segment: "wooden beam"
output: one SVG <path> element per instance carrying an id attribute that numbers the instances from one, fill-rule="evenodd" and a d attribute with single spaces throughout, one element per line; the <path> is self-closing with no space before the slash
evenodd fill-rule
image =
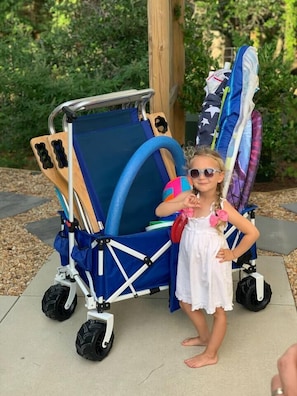
<path id="1" fill-rule="evenodd" d="M 183 37 L 184 9 L 184 0 L 147 0 L 148 23 L 149 63 L 149 75 L 150 87 L 155 90 L 155 94 L 150 103 L 150 111 L 154 113 L 159 112 L 164 112 L 167 119 L 173 135 L 180 143 L 184 143 L 185 123 L 184 111 L 176 100 L 184 80 L 185 64 Z"/>
<path id="2" fill-rule="evenodd" d="M 151 112 L 155 113 L 162 111 L 164 112 L 168 121 L 170 122 L 169 117 L 170 111 L 169 106 L 170 80 L 170 51 L 171 47 L 170 38 L 170 29 L 171 23 L 170 19 L 171 11 L 170 5 L 171 1 L 165 0 L 148 0 L 148 31 L 149 53 L 149 67 L 150 73 L 149 77 L 150 83 L 150 87 L 156 91 L 151 101 Z"/>

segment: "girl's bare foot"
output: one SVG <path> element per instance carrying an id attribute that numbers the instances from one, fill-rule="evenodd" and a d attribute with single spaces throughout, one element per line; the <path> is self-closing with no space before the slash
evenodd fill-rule
<path id="1" fill-rule="evenodd" d="M 182 343 L 183 346 L 207 346 L 207 341 L 202 340 L 199 336 L 196 337 L 186 338 Z"/>
<path id="2" fill-rule="evenodd" d="M 218 358 L 217 355 L 213 357 L 209 356 L 204 353 L 195 356 L 186 360 L 185 359 L 185 363 L 188 367 L 193 368 L 199 368 L 204 366 L 216 364 L 218 362 Z"/>

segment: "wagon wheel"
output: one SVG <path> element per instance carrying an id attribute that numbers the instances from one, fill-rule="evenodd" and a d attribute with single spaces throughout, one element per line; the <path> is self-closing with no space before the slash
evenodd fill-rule
<path id="1" fill-rule="evenodd" d="M 104 338 L 106 330 L 106 323 L 103 323 L 96 320 L 87 320 L 81 327 L 77 335 L 76 342 L 76 349 L 78 354 L 86 359 L 94 361 L 101 361 L 107 356 L 111 349 L 113 344 L 114 336 L 113 331 L 109 342 L 104 349 L 102 346 L 102 342 Z"/>
<path id="2" fill-rule="evenodd" d="M 236 292 L 236 299 L 237 303 L 242 304 L 244 303 L 244 297 L 247 291 L 248 286 L 247 283 L 249 283 L 249 278 L 252 278 L 250 277 L 246 277 L 244 278 L 238 282 Z"/>
<path id="3" fill-rule="evenodd" d="M 63 286 L 59 284 L 52 286 L 46 291 L 42 300 L 42 310 L 45 314 L 48 317 L 55 320 L 62 321 L 69 319 L 73 313 L 76 307 L 77 303 L 77 296 L 76 294 L 71 306 L 67 309 L 65 309 L 65 304 L 67 300 L 69 293 L 69 289 L 67 286 Z"/>
<path id="4" fill-rule="evenodd" d="M 257 299 L 256 283 L 256 279 L 252 276 L 248 276 L 239 282 L 237 287 L 236 294 L 236 301 L 241 304 L 245 306 L 248 310 L 252 311 L 257 312 L 264 309 L 270 302 L 272 293 L 270 285 L 264 281 L 264 295 L 263 300 L 259 301 Z"/>

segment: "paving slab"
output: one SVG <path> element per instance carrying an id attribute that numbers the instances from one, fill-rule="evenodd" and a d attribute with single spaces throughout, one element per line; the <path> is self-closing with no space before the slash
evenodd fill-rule
<path id="1" fill-rule="evenodd" d="M 200 347 L 182 347 L 180 343 L 185 337 L 194 335 L 193 327 L 181 310 L 171 314 L 168 309 L 168 296 L 166 291 L 155 295 L 113 303 L 111 309 L 115 319 L 115 341 L 109 356 L 101 362 L 91 362 L 80 357 L 75 351 L 75 341 L 79 328 L 87 319 L 84 298 L 79 294 L 77 308 L 71 318 L 63 322 L 58 322 L 48 319 L 41 311 L 41 300 L 44 292 L 53 282 L 53 278 L 60 258 L 55 252 L 38 273 L 24 293 L 5 316 L 0 325 L 0 376 L 1 390 L 5 396 L 29 396 L 39 393 L 45 396 L 55 395 L 60 396 L 68 395 L 79 396 L 86 394 L 93 396 L 100 394 L 114 396 L 171 396 L 194 395 L 207 396 L 211 395 L 230 396 L 270 395 L 270 379 L 276 371 L 276 360 L 288 346 L 296 341 L 297 315 L 282 257 L 260 256 L 257 260 L 257 268 L 271 286 L 273 293 L 271 302 L 262 312 L 251 312 L 236 303 L 233 311 L 228 313 L 228 327 L 226 337 L 220 351 L 220 359 L 217 365 L 196 369 L 189 369 L 182 361 L 188 357 L 201 352 Z M 235 284 L 239 273 L 234 272 Z"/>
<path id="2" fill-rule="evenodd" d="M 31 233 L 38 237 L 40 240 L 47 244 L 51 246 L 53 246 L 54 240 L 57 234 L 61 228 L 61 221 L 59 216 L 54 216 L 54 217 L 33 222 L 29 223 L 26 225 L 26 229 Z"/>
<path id="3" fill-rule="evenodd" d="M 280 206 L 292 212 L 297 213 L 297 203 L 290 203 L 281 205 Z"/>
<path id="4" fill-rule="evenodd" d="M 25 212 L 50 200 L 49 199 L 40 197 L 27 195 L 19 194 L 8 192 L 0 192 L 0 220 L 7 217 L 14 216 L 20 213 Z"/>
<path id="5" fill-rule="evenodd" d="M 0 324 L 2 320 L 6 315 L 7 315 L 17 301 L 19 297 L 17 296 L 0 296 L 0 302 L 1 300 L 0 309 Z"/>
<path id="6" fill-rule="evenodd" d="M 277 253 L 287 255 L 291 252 L 297 248 L 297 222 L 290 221 L 284 220 L 279 220 L 263 216 L 256 216 L 256 225 L 260 232 L 260 237 L 257 243 L 257 247 L 260 249 Z"/>

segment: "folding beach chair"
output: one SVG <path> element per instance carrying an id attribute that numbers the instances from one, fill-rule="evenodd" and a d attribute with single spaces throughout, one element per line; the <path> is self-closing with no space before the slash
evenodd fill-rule
<path id="1" fill-rule="evenodd" d="M 260 113 L 254 110 L 253 96 L 258 89 L 258 60 L 256 48 L 249 46 L 241 46 L 238 51 L 232 70 L 228 69 L 219 70 L 209 77 L 208 80 L 213 79 L 213 83 L 208 85 L 214 90 L 207 97 L 198 123 L 197 144 L 205 143 L 220 153 L 225 162 L 226 171 L 223 194 L 234 207 L 244 216 L 248 218 L 254 223 L 256 206 L 247 204 L 257 171 L 260 158 L 262 138 L 262 121 Z M 270 285 L 265 282 L 264 277 L 256 271 L 256 260 L 257 256 L 256 243 L 249 250 L 233 264 L 234 270 L 244 270 L 239 272 L 243 277 L 238 284 L 236 294 L 236 301 L 252 311 L 258 311 L 263 309 L 269 304 L 272 294 Z M 230 248 L 235 247 L 242 237 L 241 233 L 230 225 L 225 234 L 227 238 Z M 216 115 L 215 122 L 208 122 L 208 114 Z"/>

